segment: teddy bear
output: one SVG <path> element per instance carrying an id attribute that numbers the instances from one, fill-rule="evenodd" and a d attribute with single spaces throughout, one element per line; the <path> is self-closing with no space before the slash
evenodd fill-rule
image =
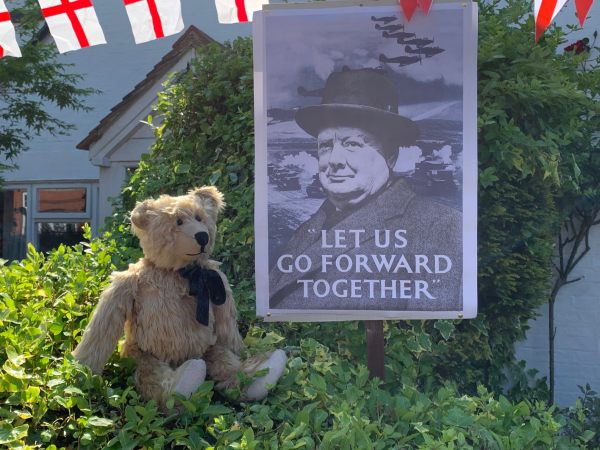
<path id="1" fill-rule="evenodd" d="M 222 195 L 215 186 L 203 186 L 180 196 L 163 195 L 137 204 L 131 214 L 132 231 L 139 239 L 144 256 L 125 271 L 113 273 L 110 283 L 103 293 L 80 342 L 72 354 L 77 360 L 99 375 L 124 331 L 126 337 L 121 351 L 124 356 L 133 358 L 136 364 L 135 381 L 138 392 L 146 400 L 154 399 L 164 410 L 167 398 L 174 392 L 189 398 L 208 377 L 215 381 L 217 389 L 237 388 L 239 371 L 250 377 L 257 372 L 262 372 L 241 392 L 241 399 L 251 401 L 261 400 L 282 375 L 286 364 L 286 355 L 282 350 L 242 360 L 239 355 L 244 345 L 236 323 L 236 309 L 228 280 L 219 268 L 220 263 L 210 259 L 216 237 L 218 216 L 225 205 Z"/>

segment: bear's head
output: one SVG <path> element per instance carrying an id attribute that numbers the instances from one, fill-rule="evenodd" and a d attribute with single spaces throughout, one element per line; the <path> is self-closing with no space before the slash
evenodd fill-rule
<path id="1" fill-rule="evenodd" d="M 216 235 L 216 224 L 218 215 L 225 205 L 222 194 L 213 186 L 205 186 L 190 191 L 187 195 L 177 196 L 162 195 L 158 199 L 145 201 L 137 204 L 131 214 L 132 230 L 139 239 L 145 257 L 159 267 L 169 269 L 179 269 L 193 262 L 207 260 L 212 252 Z"/>

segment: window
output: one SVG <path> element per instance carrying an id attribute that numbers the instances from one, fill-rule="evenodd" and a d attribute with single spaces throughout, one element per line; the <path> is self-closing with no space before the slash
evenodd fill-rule
<path id="1" fill-rule="evenodd" d="M 47 252 L 57 247 L 61 244 L 73 245 L 84 240 L 83 233 L 84 224 L 94 224 L 92 212 L 97 201 L 97 183 L 41 183 L 39 184 L 8 185 L 0 193 L 0 257 L 8 260 L 21 259 L 26 255 L 27 243 L 32 243 L 37 250 Z"/>
<path id="2" fill-rule="evenodd" d="M 38 189 L 38 198 L 37 211 L 41 213 L 70 212 L 86 212 L 87 189 L 83 188 L 70 189 L 65 188 L 61 189 Z"/>
<path id="3" fill-rule="evenodd" d="M 46 252 L 58 247 L 60 244 L 73 245 L 78 243 L 84 240 L 83 231 L 85 222 L 77 222 L 73 223 L 65 222 L 38 222 L 36 225 L 36 234 L 37 250 Z"/>
<path id="4" fill-rule="evenodd" d="M 27 214 L 27 189 L 14 189 L 2 191 L 0 197 L 0 214 L 1 220 L 0 227 L 1 257 L 9 260 L 22 259 L 25 255 L 26 250 Z"/>

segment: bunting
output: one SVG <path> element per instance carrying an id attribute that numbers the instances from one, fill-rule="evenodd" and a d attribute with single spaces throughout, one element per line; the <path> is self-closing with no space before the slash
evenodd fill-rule
<path id="1" fill-rule="evenodd" d="M 268 0 L 215 0 L 218 18 L 219 23 L 232 23 L 247 22 L 251 21 L 254 12 L 261 10 L 264 4 L 268 4 Z"/>
<path id="2" fill-rule="evenodd" d="M 44 17 L 60 53 L 105 43 L 106 41 L 91 0 L 38 0 Z M 138 44 L 180 33 L 184 28 L 180 0 L 123 0 L 135 40 Z M 268 4 L 268 0 L 215 0 L 219 23 L 238 23 L 251 21 L 254 12 L 262 9 L 263 5 Z M 21 56 L 10 14 L 5 5 L 4 0 L 0 0 L 0 58 L 7 56 L 19 57 Z M 536 43 L 565 4 L 567 0 L 534 0 L 535 37 Z M 398 0 L 407 22 L 411 20 L 414 14 L 419 8 L 426 16 L 431 9 L 433 0 Z M 583 26 L 594 0 L 574 0 L 579 23 Z"/>
<path id="3" fill-rule="evenodd" d="M 0 0 L 0 59 L 6 56 L 21 57 L 21 52 L 16 40 L 15 30 L 11 20 L 10 14 L 3 0 Z"/>
<path id="4" fill-rule="evenodd" d="M 180 0 L 124 0 L 128 17 L 133 31 L 135 42 L 138 44 L 146 42 L 175 34 L 183 30 L 184 26 L 181 10 L 181 5 Z"/>
<path id="5" fill-rule="evenodd" d="M 432 4 L 432 0 L 419 0 L 419 6 L 425 15 L 428 15 Z"/>
<path id="6" fill-rule="evenodd" d="M 90 0 L 38 0 L 50 32 L 54 39 L 59 52 L 62 53 L 95 45 L 106 43 L 103 32 L 98 20 L 93 6 Z"/>
<path id="7" fill-rule="evenodd" d="M 575 4 L 578 18 L 581 27 L 583 27 L 588 14 L 594 0 L 575 0 Z"/>
<path id="8" fill-rule="evenodd" d="M 432 4 L 432 0 L 399 0 L 400 5 L 406 18 L 407 23 L 412 19 L 413 15 L 417 8 L 421 10 L 425 15 L 428 15 Z"/>
<path id="9" fill-rule="evenodd" d="M 566 2 L 566 0 L 534 0 L 535 22 L 535 41 L 538 42 L 540 38 L 560 10 Z"/>

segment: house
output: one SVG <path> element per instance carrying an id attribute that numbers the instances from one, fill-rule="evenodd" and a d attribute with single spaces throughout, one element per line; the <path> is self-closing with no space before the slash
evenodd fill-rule
<path id="1" fill-rule="evenodd" d="M 26 242 L 32 242 L 39 250 L 49 250 L 61 242 L 72 243 L 81 240 L 84 224 L 88 222 L 95 233 L 102 226 L 104 217 L 110 214 L 110 204 L 107 199 L 116 195 L 121 187 L 127 169 L 135 166 L 141 154 L 147 150 L 153 139 L 150 128 L 141 125 L 139 121 L 146 119 L 162 83 L 170 73 L 183 69 L 198 47 L 214 40 L 221 42 L 251 33 L 251 24 L 222 25 L 218 23 L 214 1 L 198 2 L 182 0 L 182 13 L 186 29 L 182 33 L 136 46 L 123 3 L 95 2 L 96 13 L 106 36 L 107 44 L 86 48 L 57 56 L 60 62 L 72 65 L 70 72 L 83 74 L 82 87 L 91 87 L 99 90 L 85 100 L 91 111 L 64 111 L 48 107 L 48 112 L 74 125 L 75 129 L 68 136 L 55 136 L 45 133 L 31 141 L 29 150 L 20 154 L 15 162 L 19 169 L 3 174 L 5 181 L 0 198 L 0 258 L 17 259 L 25 256 Z M 52 44 L 52 37 L 47 33 L 43 39 Z M 91 152 L 76 149 L 78 143 Z"/>
<path id="2" fill-rule="evenodd" d="M 117 197 L 129 172 L 137 167 L 143 153 L 146 153 L 155 140 L 151 127 L 143 121 L 152 114 L 152 107 L 157 99 L 157 92 L 161 91 L 165 82 L 171 74 L 185 70 L 189 62 L 195 55 L 196 48 L 215 41 L 192 25 L 177 39 L 172 48 L 134 88 L 131 92 L 124 97 L 76 147 L 81 150 L 88 150 L 91 164 L 99 168 L 98 193 L 98 220 L 101 222 L 112 213 L 111 198 Z"/>

